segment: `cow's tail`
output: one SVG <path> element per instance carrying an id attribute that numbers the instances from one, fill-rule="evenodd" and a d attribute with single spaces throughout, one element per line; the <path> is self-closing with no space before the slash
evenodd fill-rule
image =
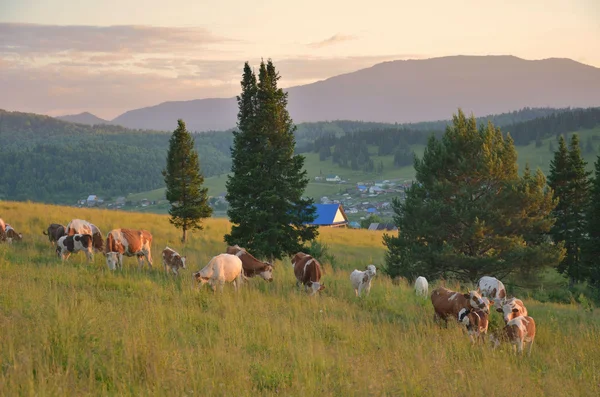
<path id="1" fill-rule="evenodd" d="M 48 233 L 45 231 L 42 232 L 42 233 L 47 236 L 48 236 Z"/>

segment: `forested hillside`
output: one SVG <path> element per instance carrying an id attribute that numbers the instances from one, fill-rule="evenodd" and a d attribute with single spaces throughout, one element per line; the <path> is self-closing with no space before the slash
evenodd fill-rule
<path id="1" fill-rule="evenodd" d="M 112 125 L 91 126 L 64 122 L 50 117 L 0 110 L 0 199 L 27 200 L 57 203 L 71 203 L 90 194 L 95 194 L 108 198 L 156 189 L 165 185 L 160 171 L 164 168 L 169 132 L 134 130 Z M 381 156 L 394 156 L 393 166 L 399 167 L 412 165 L 413 150 L 423 144 L 431 134 L 441 135 L 448 121 L 420 123 L 402 125 L 351 121 L 333 121 L 299 124 L 296 133 L 296 149 L 298 153 L 318 152 L 321 161 L 375 175 L 381 173 Z M 481 123 L 491 120 L 505 132 L 510 132 L 517 145 L 525 145 L 537 139 L 600 125 L 600 108 L 585 109 L 534 109 L 526 108 L 512 113 L 480 117 L 476 120 Z M 206 177 L 229 173 L 232 135 L 229 130 L 195 134 L 196 147 L 199 151 L 201 168 Z"/>

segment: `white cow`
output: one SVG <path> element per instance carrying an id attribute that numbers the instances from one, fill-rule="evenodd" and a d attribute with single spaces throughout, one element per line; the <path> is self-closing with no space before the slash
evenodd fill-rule
<path id="1" fill-rule="evenodd" d="M 84 252 L 89 262 L 93 261 L 92 243 L 93 239 L 91 235 L 87 234 L 75 234 L 70 236 L 63 236 L 57 241 L 56 252 L 59 257 L 63 260 L 67 260 L 71 253 L 76 253 L 80 251 Z"/>
<path id="2" fill-rule="evenodd" d="M 217 284 L 220 284 L 220 290 L 222 293 L 225 282 L 233 282 L 235 290 L 237 291 L 241 285 L 242 279 L 244 278 L 242 270 L 242 262 L 240 258 L 235 255 L 227 254 L 221 254 L 212 258 L 204 268 L 193 274 L 194 278 L 202 285 L 206 283 L 210 284 L 215 293 Z"/>
<path id="3" fill-rule="evenodd" d="M 365 271 L 360 271 L 355 269 L 350 275 L 350 279 L 355 291 L 356 296 L 360 297 L 364 290 L 368 296 L 371 286 L 371 281 L 376 275 L 376 266 L 372 265 L 368 265 Z"/>
<path id="4" fill-rule="evenodd" d="M 428 282 L 425 277 L 421 276 L 420 276 L 416 279 L 415 284 L 415 291 L 417 295 L 422 297 L 425 298 L 428 296 Z"/>
<path id="5" fill-rule="evenodd" d="M 493 303 L 497 308 L 501 307 L 503 303 L 506 298 L 506 290 L 504 285 L 501 281 L 494 277 L 486 276 L 482 276 L 479 280 L 477 284 L 477 290 L 482 296 L 490 298 L 493 300 Z"/>

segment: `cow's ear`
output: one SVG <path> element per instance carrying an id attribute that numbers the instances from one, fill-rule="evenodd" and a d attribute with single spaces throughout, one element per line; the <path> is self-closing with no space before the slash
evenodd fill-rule
<path id="1" fill-rule="evenodd" d="M 512 312 L 517 313 L 520 311 L 518 310 L 520 309 L 514 308 L 513 307 Z"/>
<path id="2" fill-rule="evenodd" d="M 325 288 L 326 287 L 322 284 L 321 283 L 319 290 L 324 290 Z"/>
<path id="3" fill-rule="evenodd" d="M 502 313 L 503 311 L 503 309 L 501 308 L 497 308 L 496 311 Z"/>

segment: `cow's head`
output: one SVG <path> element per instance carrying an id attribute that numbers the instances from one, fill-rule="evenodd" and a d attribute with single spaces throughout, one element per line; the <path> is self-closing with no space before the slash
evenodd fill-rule
<path id="1" fill-rule="evenodd" d="M 375 276 L 376 274 L 376 267 L 373 265 L 371 264 L 366 267 L 366 272 L 371 278 Z"/>
<path id="2" fill-rule="evenodd" d="M 486 311 L 490 309 L 482 299 L 481 295 L 476 291 L 472 290 L 465 294 L 464 293 L 464 297 L 469 301 L 470 306 L 474 309 L 480 309 Z"/>
<path id="3" fill-rule="evenodd" d="M 512 298 L 507 300 L 506 300 L 502 306 L 496 309 L 498 312 L 503 313 L 503 317 L 506 324 L 507 323 L 517 317 L 527 314 L 522 301 L 520 299 Z"/>
<path id="4" fill-rule="evenodd" d="M 186 256 L 182 256 L 181 259 L 181 268 L 183 269 L 187 269 L 186 264 Z"/>
<path id="5" fill-rule="evenodd" d="M 319 282 L 309 282 L 308 286 L 310 290 L 309 291 L 309 295 L 311 296 L 316 294 L 316 293 L 325 289 L 325 286 Z"/>
<path id="6" fill-rule="evenodd" d="M 105 254 L 106 258 L 106 262 L 109 269 L 114 270 L 116 269 L 116 267 L 118 260 L 118 256 L 117 252 L 109 252 Z"/>
<path id="7" fill-rule="evenodd" d="M 267 266 L 261 271 L 258 273 L 260 277 L 261 277 L 265 280 L 271 282 L 273 281 L 273 271 L 274 269 L 272 265 L 268 262 L 266 262 Z"/>
<path id="8" fill-rule="evenodd" d="M 201 276 L 201 271 L 199 271 L 194 273 L 193 272 L 193 277 L 200 285 L 201 286 L 208 282 L 210 279 L 209 277 L 205 277 Z"/>
<path id="9" fill-rule="evenodd" d="M 469 309 L 464 308 L 460 310 L 458 314 L 458 321 L 462 324 L 468 327 L 470 323 L 469 317 L 469 313 L 472 311 Z"/>

